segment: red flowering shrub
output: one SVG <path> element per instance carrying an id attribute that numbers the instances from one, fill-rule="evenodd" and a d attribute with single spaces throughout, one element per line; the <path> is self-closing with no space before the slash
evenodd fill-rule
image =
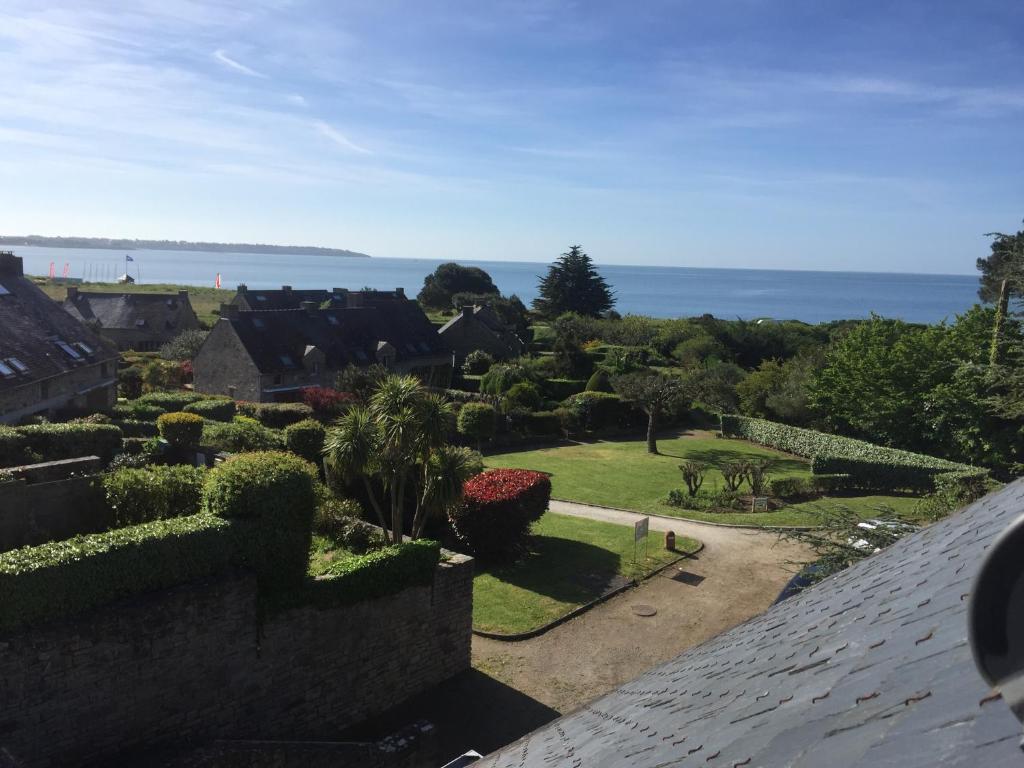
<path id="1" fill-rule="evenodd" d="M 349 405 L 355 402 L 356 398 L 353 394 L 326 387 L 307 387 L 301 390 L 302 402 L 313 409 L 314 417 L 322 421 L 332 420 L 342 415 Z"/>
<path id="2" fill-rule="evenodd" d="M 456 534 L 472 553 L 481 558 L 493 558 L 512 553 L 520 548 L 533 522 L 539 519 L 547 509 L 551 492 L 551 483 L 547 476 L 539 472 L 517 469 L 493 469 L 475 476 L 464 484 L 464 498 L 462 503 L 449 512 L 449 519 Z"/>

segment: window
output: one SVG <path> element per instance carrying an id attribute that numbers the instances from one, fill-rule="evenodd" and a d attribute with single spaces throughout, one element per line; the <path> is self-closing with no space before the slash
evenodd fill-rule
<path id="1" fill-rule="evenodd" d="M 67 355 L 74 361 L 82 361 L 82 356 L 76 350 L 63 340 L 57 339 L 54 343 Z"/>
<path id="2" fill-rule="evenodd" d="M 330 325 L 338 326 L 339 322 L 337 317 L 333 315 L 326 315 L 327 319 Z"/>
<path id="3" fill-rule="evenodd" d="M 257 329 L 264 329 L 265 325 L 264 321 L 260 318 L 253 318 L 252 323 L 253 327 Z"/>
<path id="4" fill-rule="evenodd" d="M 12 378 L 16 375 L 14 369 L 9 366 L 4 362 L 0 360 L 0 374 L 5 378 Z"/>
<path id="5" fill-rule="evenodd" d="M 90 346 L 83 342 L 78 342 L 77 345 L 85 354 L 89 356 L 93 355 L 94 351 Z"/>
<path id="6" fill-rule="evenodd" d="M 29 370 L 28 366 L 23 363 L 19 358 L 11 357 L 7 361 L 11 366 L 19 372 L 23 374 L 27 374 Z"/>
<path id="7" fill-rule="evenodd" d="M 410 352 L 415 354 L 416 352 L 416 347 L 411 342 L 407 342 L 406 345 L 406 349 Z"/>
<path id="8" fill-rule="evenodd" d="M 140 318 L 135 321 L 135 326 L 138 327 L 145 327 L 146 323 L 145 319 Z"/>
<path id="9" fill-rule="evenodd" d="M 257 295 L 256 297 L 257 301 L 262 301 L 260 302 L 266 301 L 266 297 L 263 295 Z"/>
<path id="10" fill-rule="evenodd" d="M 289 355 L 280 355 L 279 358 L 282 364 L 287 367 L 294 367 L 294 363 L 292 359 Z"/>
<path id="11" fill-rule="evenodd" d="M 425 353 L 429 353 L 431 350 L 430 346 L 425 342 L 420 341 L 419 346 L 420 350 Z"/>
<path id="12" fill-rule="evenodd" d="M 0 285 L 0 295 L 9 295 L 10 292 L 1 284 Z"/>

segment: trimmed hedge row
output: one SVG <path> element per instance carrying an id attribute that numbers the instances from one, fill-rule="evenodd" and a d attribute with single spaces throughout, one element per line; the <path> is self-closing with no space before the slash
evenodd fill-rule
<path id="1" fill-rule="evenodd" d="M 756 443 L 812 459 L 811 470 L 814 475 L 846 475 L 848 487 L 866 490 L 934 490 L 937 477 L 952 474 L 967 484 L 988 476 L 988 470 L 912 452 L 879 446 L 863 441 L 759 419 L 733 415 L 722 415 L 722 435 L 744 438 Z"/>
<path id="2" fill-rule="evenodd" d="M 218 398 L 197 401 L 186 405 L 182 408 L 183 412 L 198 415 L 205 419 L 222 422 L 230 422 L 236 413 L 236 405 L 234 401 L 229 399 Z"/>
<path id="3" fill-rule="evenodd" d="M 0 629 L 13 629 L 27 623 L 73 614 L 136 593 L 165 588 L 223 571 L 232 563 L 233 551 L 229 522 L 209 515 L 193 515 L 118 529 L 104 533 L 79 536 L 68 540 L 0 553 Z"/>
<path id="4" fill-rule="evenodd" d="M 165 411 L 180 411 L 187 405 L 206 399 L 209 396 L 186 390 L 174 390 L 170 391 L 156 391 L 145 394 L 133 402 L 136 404 L 162 408 Z"/>
<path id="5" fill-rule="evenodd" d="M 423 586 L 431 584 L 440 556 L 440 545 L 434 541 L 422 539 L 388 547 L 362 555 L 343 559 L 332 564 L 327 574 L 311 582 L 310 591 L 312 602 L 319 607 L 324 608 L 351 604 L 367 599 L 375 599 L 396 593 L 410 586 Z"/>
<path id="6" fill-rule="evenodd" d="M 156 520 L 195 515 L 200 510 L 205 469 L 184 465 L 169 466 L 152 465 L 144 467 L 120 469 L 103 477 L 103 484 L 107 502 L 114 513 L 117 526 L 124 527 Z"/>
<path id="7" fill-rule="evenodd" d="M 303 403 L 258 403 L 246 401 L 237 401 L 236 406 L 238 414 L 255 419 L 268 428 L 280 429 L 303 420 L 313 418 L 314 412 L 311 407 Z"/>
<path id="8" fill-rule="evenodd" d="M 0 467 L 16 466 L 25 463 L 27 442 L 24 437 L 14 428 L 0 425 Z"/>
<path id="9" fill-rule="evenodd" d="M 72 423 L 49 423 L 16 427 L 15 431 L 25 438 L 24 449 L 39 455 L 43 461 L 51 461 L 90 455 L 97 455 L 104 461 L 108 461 L 121 450 L 122 440 L 122 432 L 118 427 L 110 424 Z"/>

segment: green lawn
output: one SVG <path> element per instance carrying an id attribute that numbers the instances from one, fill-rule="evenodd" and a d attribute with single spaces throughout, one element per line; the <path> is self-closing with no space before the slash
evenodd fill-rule
<path id="1" fill-rule="evenodd" d="M 642 548 L 638 560 L 634 563 L 634 540 L 632 527 L 548 513 L 534 527 L 529 553 L 513 564 L 478 572 L 474 579 L 473 625 L 476 629 L 506 633 L 524 632 L 547 623 L 592 600 L 623 581 L 641 576 L 677 557 L 678 552 L 690 552 L 698 549 L 698 542 L 684 538 L 677 539 L 677 553 L 666 552 L 663 545 L 663 533 L 650 533 L 647 545 L 648 557 L 644 559 Z"/>
<path id="2" fill-rule="evenodd" d="M 767 526 L 814 525 L 816 518 L 812 511 L 814 505 L 836 503 L 851 507 L 866 517 L 874 516 L 879 505 L 889 505 L 901 514 L 911 516 L 915 498 L 899 496 L 847 497 L 806 502 L 765 513 L 692 511 L 669 506 L 664 502 L 670 489 L 685 487 L 678 466 L 683 460 L 698 460 L 714 465 L 733 460 L 767 457 L 773 461 L 772 477 L 810 476 L 809 462 L 740 440 L 686 435 L 680 438 L 658 440 L 660 455 L 646 454 L 644 441 L 606 441 L 485 456 L 485 463 L 492 467 L 516 467 L 546 472 L 552 476 L 553 497 L 650 513 L 723 523 Z M 712 490 L 724 487 L 720 473 L 712 468 L 707 475 L 703 489 Z"/>

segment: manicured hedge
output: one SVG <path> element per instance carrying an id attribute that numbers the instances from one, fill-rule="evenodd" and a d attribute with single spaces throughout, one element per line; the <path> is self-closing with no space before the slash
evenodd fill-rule
<path id="1" fill-rule="evenodd" d="M 198 401 L 184 405 L 183 412 L 195 414 L 209 420 L 224 422 L 230 422 L 236 413 L 236 406 L 234 400 L 217 398 Z"/>
<path id="2" fill-rule="evenodd" d="M 311 407 L 303 403 L 259 403 L 240 401 L 236 405 L 238 414 L 255 419 L 265 426 L 270 428 L 281 429 L 291 424 L 314 417 L 314 413 Z"/>
<path id="3" fill-rule="evenodd" d="M 167 411 L 180 411 L 187 405 L 202 400 L 206 397 L 202 394 L 185 390 L 174 390 L 172 391 L 158 391 L 145 394 L 133 402 L 138 404 L 159 407 Z"/>
<path id="4" fill-rule="evenodd" d="M 544 514 L 550 501 L 551 483 L 547 476 L 535 471 L 516 469 L 492 469 L 484 472 L 465 482 L 463 503 L 449 512 L 449 519 L 458 538 L 475 554 L 481 557 L 495 557 L 515 551 L 528 533 L 530 526 Z"/>
<path id="5" fill-rule="evenodd" d="M 205 469 L 184 465 L 166 466 L 155 465 L 138 468 L 121 469 L 104 476 L 103 483 L 107 503 L 114 513 L 118 528 L 157 520 L 198 514 L 200 510 Z"/>
<path id="6" fill-rule="evenodd" d="M 202 439 L 203 446 L 230 453 L 263 450 L 277 450 L 285 448 L 285 440 L 280 431 L 268 429 L 253 418 L 237 415 L 230 423 L 208 422 L 204 425 Z"/>
<path id="7" fill-rule="evenodd" d="M 539 411 L 527 414 L 524 420 L 524 425 L 527 433 L 531 435 L 540 436 L 553 436 L 561 434 L 561 421 L 557 413 L 550 411 Z"/>
<path id="8" fill-rule="evenodd" d="M 25 463 L 27 442 L 24 436 L 12 427 L 0 426 L 0 467 L 17 466 Z"/>
<path id="9" fill-rule="evenodd" d="M 595 391 L 586 391 L 574 395 L 566 400 L 564 405 L 577 411 L 582 425 L 589 430 L 597 430 L 619 426 L 626 426 L 629 422 L 633 411 L 631 405 L 623 401 L 617 394 Z"/>
<path id="10" fill-rule="evenodd" d="M 14 429 L 25 438 L 25 448 L 41 457 L 41 461 L 51 461 L 90 455 L 95 455 L 108 462 L 113 456 L 121 450 L 122 432 L 118 427 L 111 424 L 53 423 L 23 426 Z"/>
<path id="11" fill-rule="evenodd" d="M 440 545 L 434 541 L 419 539 L 352 557 L 342 559 L 331 565 L 327 574 L 309 584 L 313 603 L 323 608 L 352 604 L 364 600 L 378 598 L 399 592 L 410 586 L 425 586 L 431 584 L 440 558 Z"/>
<path id="12" fill-rule="evenodd" d="M 182 448 L 198 446 L 203 433 L 204 422 L 202 417 L 194 413 L 172 412 L 160 416 L 157 420 L 157 425 L 160 435 L 172 446 Z"/>
<path id="13" fill-rule="evenodd" d="M 283 594 L 300 586 L 307 573 L 313 516 L 317 501 L 315 489 L 318 478 L 316 468 L 308 462 L 290 453 L 280 452 L 263 452 L 234 455 L 208 473 L 204 490 L 204 510 L 221 518 L 248 520 L 253 522 L 242 546 L 247 562 L 256 572 L 261 589 L 269 593 Z"/>
<path id="14" fill-rule="evenodd" d="M 790 453 L 812 459 L 811 469 L 814 475 L 848 475 L 848 486 L 868 490 L 934 490 L 936 476 L 951 473 L 964 474 L 966 478 L 987 476 L 987 470 L 917 453 L 879 446 L 863 441 L 758 419 L 734 415 L 722 415 L 722 431 L 725 436 L 734 436 Z"/>
<path id="15" fill-rule="evenodd" d="M 324 426 L 318 421 L 314 419 L 307 419 L 285 427 L 284 433 L 285 441 L 288 450 L 305 459 L 318 465 L 321 460 L 326 432 Z"/>
<path id="16" fill-rule="evenodd" d="M 169 587 L 223 571 L 230 566 L 234 552 L 229 522 L 209 515 L 193 515 L 118 529 L 104 533 L 79 536 L 69 540 L 0 553 L 0 629 L 9 630 L 27 623 L 55 618 L 83 611 L 130 595 Z"/>
<path id="17" fill-rule="evenodd" d="M 168 411 L 168 409 L 157 405 L 147 404 L 137 400 L 126 403 L 120 403 L 114 406 L 111 412 L 116 419 L 131 420 L 150 421 L 155 422 L 156 418 Z"/>
<path id="18" fill-rule="evenodd" d="M 583 392 L 586 388 L 587 384 L 587 380 L 574 379 L 548 378 L 541 381 L 541 386 L 545 393 L 553 400 L 562 401 L 570 397 L 575 394 Z"/>
<path id="19" fill-rule="evenodd" d="M 132 438 L 146 438 L 158 436 L 159 431 L 155 422 L 130 419 L 114 421 L 113 424 L 121 429 L 125 439 Z"/>
<path id="20" fill-rule="evenodd" d="M 471 402 L 462 406 L 458 413 L 457 420 L 457 428 L 458 432 L 480 445 L 494 436 L 496 425 L 496 409 L 487 403 Z"/>

